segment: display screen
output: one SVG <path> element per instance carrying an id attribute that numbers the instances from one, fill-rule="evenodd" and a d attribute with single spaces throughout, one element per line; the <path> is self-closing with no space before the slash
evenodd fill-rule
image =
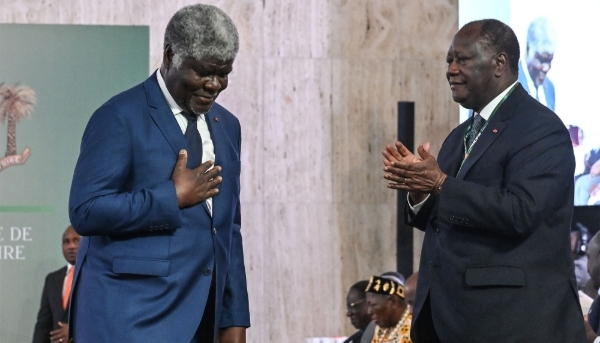
<path id="1" fill-rule="evenodd" d="M 594 57 L 599 56 L 600 45 L 594 43 L 593 39 L 600 31 L 600 25 L 597 19 L 600 8 L 600 0 L 578 0 L 576 5 L 569 1 L 529 0 L 459 0 L 459 27 L 473 20 L 491 18 L 498 19 L 512 27 L 519 40 L 521 51 L 519 70 L 519 81 L 530 94 L 555 112 L 569 130 L 576 160 L 574 205 L 579 206 L 600 205 L 600 116 L 595 112 L 593 103 L 598 94 L 595 84 L 600 76 L 600 69 L 592 67 Z M 461 123 L 470 116 L 470 111 L 461 107 L 460 117 Z"/>

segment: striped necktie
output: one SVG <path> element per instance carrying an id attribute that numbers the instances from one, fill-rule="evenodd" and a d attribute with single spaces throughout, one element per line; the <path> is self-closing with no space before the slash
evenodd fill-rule
<path id="1" fill-rule="evenodd" d="M 471 147 L 471 143 L 472 144 L 484 125 L 486 121 L 486 120 L 482 118 L 479 114 L 475 114 L 473 118 L 473 123 L 472 123 L 470 131 L 468 132 L 467 141 L 467 149 Z"/>

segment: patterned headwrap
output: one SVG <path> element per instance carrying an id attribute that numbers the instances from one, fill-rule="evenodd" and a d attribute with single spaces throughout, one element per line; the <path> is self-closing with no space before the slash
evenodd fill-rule
<path id="1" fill-rule="evenodd" d="M 386 295 L 395 295 L 404 300 L 404 286 L 396 281 L 376 276 L 372 276 L 368 285 L 365 290 L 365 292 Z"/>

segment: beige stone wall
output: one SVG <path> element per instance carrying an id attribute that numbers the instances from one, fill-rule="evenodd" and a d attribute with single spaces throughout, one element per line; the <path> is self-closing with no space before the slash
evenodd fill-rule
<path id="1" fill-rule="evenodd" d="M 353 333 L 345 317 L 345 292 L 353 282 L 395 268 L 395 193 L 385 188 L 380 151 L 385 144 L 393 142 L 396 134 L 396 101 L 416 101 L 416 142 L 431 141 L 433 153 L 437 152 L 444 138 L 458 121 L 458 107 L 451 101 L 445 78 L 445 55 L 451 38 L 457 28 L 457 0 L 213 0 L 207 2 L 223 8 L 237 23 L 241 38 L 241 50 L 230 79 L 230 88 L 221 95 L 220 102 L 240 118 L 243 130 L 243 169 L 242 184 L 243 228 L 253 327 L 248 332 L 248 342 L 304 342 L 303 337 Z M 0 23 L 31 23 L 117 25 L 150 25 L 150 73 L 160 65 L 163 32 L 169 18 L 180 7 L 196 1 L 134 0 L 0 0 Z M 415 240 L 417 262 L 421 236 L 417 234 Z"/>

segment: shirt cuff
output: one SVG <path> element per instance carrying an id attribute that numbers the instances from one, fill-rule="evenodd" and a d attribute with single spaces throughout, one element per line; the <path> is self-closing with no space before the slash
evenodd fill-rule
<path id="1" fill-rule="evenodd" d="M 592 342 L 595 343 L 600 343 L 600 337 L 596 337 L 594 341 Z"/>
<path id="2" fill-rule="evenodd" d="M 414 213 L 412 214 L 417 214 L 423 205 L 427 200 L 430 196 L 430 194 L 428 194 L 426 198 L 422 201 L 420 203 L 416 204 L 413 205 L 409 194 L 407 194 L 407 200 L 410 210 Z M 598 342 L 593 342 L 596 343 Z"/>

